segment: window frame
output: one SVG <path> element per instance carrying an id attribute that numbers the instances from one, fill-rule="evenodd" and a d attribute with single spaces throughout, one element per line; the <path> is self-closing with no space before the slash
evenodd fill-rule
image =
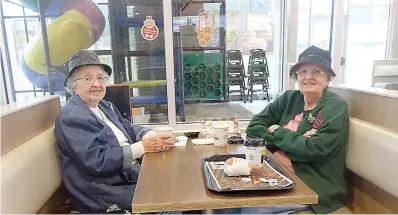
<path id="1" fill-rule="evenodd" d="M 164 123 L 145 125 L 144 126 L 152 128 L 166 125 L 174 128 L 175 132 L 184 132 L 197 131 L 202 129 L 202 125 L 201 122 L 177 122 L 175 81 L 173 39 L 172 6 L 172 1 L 168 0 L 163 0 L 163 12 L 165 27 L 164 26 L 165 36 L 165 48 L 166 70 L 167 94 L 168 101 L 167 105 L 168 111 L 168 122 Z M 297 37 L 297 32 L 290 33 L 288 28 L 291 26 L 287 23 L 291 20 L 295 18 L 297 7 L 290 8 L 291 0 L 282 0 L 278 5 L 280 9 L 280 18 L 281 29 L 279 33 L 283 38 L 280 42 L 280 51 L 279 53 L 281 62 L 278 67 L 281 70 L 279 80 L 279 93 L 287 89 L 285 84 L 285 80 L 288 76 L 289 62 L 297 60 L 288 56 L 288 45 L 289 38 Z M 1 49 L 2 55 L 4 62 L 4 70 L 1 71 L 6 77 L 5 83 L 7 87 L 9 98 L 15 102 L 16 100 L 15 93 L 19 93 L 12 87 L 12 69 L 8 62 L 7 57 L 9 54 L 5 49 Z M 241 128 L 243 132 L 249 123 L 248 119 L 239 121 L 240 128 Z M 2 37 L 5 30 L 4 19 L 2 19 L 0 33 Z M 19 18 L 31 18 L 29 17 L 39 18 L 39 15 L 35 16 L 16 16 Z M 6 42 L 1 36 L 2 47 L 7 46 Z M 41 90 L 34 90 L 28 92 L 44 92 Z M 94 50 L 100 52 L 109 50 Z M 104 5 L 108 3 L 100 3 L 100 5 Z M 1 19 L 3 17 L 3 13 L 1 13 Z M 12 18 L 12 16 L 8 16 L 7 18 Z"/>

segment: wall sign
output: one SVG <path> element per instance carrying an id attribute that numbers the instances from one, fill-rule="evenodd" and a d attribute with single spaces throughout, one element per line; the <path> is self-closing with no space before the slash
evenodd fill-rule
<path id="1" fill-rule="evenodd" d="M 201 10 L 198 16 L 198 22 L 195 31 L 197 33 L 197 37 L 199 41 L 199 45 L 202 47 L 205 47 L 210 40 L 212 39 L 213 25 L 213 24 L 209 18 L 209 14 L 203 10 Z"/>
<path id="2" fill-rule="evenodd" d="M 152 19 L 152 16 L 147 16 L 145 21 L 142 23 L 144 24 L 141 29 L 141 34 L 144 39 L 150 41 L 154 40 L 157 38 L 159 34 L 159 30 L 157 26 L 156 25 L 155 20 Z"/>

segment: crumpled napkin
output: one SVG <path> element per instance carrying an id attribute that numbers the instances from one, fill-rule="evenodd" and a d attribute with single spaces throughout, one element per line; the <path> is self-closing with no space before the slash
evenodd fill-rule
<path id="1" fill-rule="evenodd" d="M 176 137 L 177 142 L 173 145 L 175 146 L 180 147 L 185 147 L 188 139 L 188 137 L 184 136 L 180 136 Z"/>

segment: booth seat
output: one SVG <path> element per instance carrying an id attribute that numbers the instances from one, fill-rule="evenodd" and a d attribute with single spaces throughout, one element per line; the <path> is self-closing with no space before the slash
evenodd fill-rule
<path id="1" fill-rule="evenodd" d="M 14 213 L 21 214 L 44 213 L 64 213 L 67 211 L 62 211 L 62 205 L 66 199 L 61 187 L 61 180 L 60 159 L 57 148 L 53 131 L 56 117 L 60 109 L 60 101 L 58 96 L 47 96 L 24 102 L 1 106 L 1 147 L 2 151 L 1 164 L 1 207 L 0 212 L 3 214 L 9 214 Z"/>
<path id="2" fill-rule="evenodd" d="M 353 213 L 398 213 L 398 172 L 396 166 L 398 159 L 398 133 L 389 129 L 367 122 L 354 118 L 350 118 L 350 129 L 347 156 L 347 167 L 349 171 L 347 178 L 348 182 L 349 197 L 347 201 L 347 206 Z"/>
<path id="3" fill-rule="evenodd" d="M 13 150 L 2 156 L 1 169 L 2 177 L 1 184 L 2 204 L 1 213 L 37 213 L 56 191 L 61 184 L 61 174 L 59 156 L 57 151 L 52 127 L 41 133 Z"/>
<path id="4" fill-rule="evenodd" d="M 398 133 L 377 125 L 350 117 L 350 129 L 349 136 L 346 159 L 346 164 L 348 171 L 347 178 L 348 198 L 345 206 L 331 214 L 385 214 L 398 213 L 398 172 L 394 166 L 398 159 Z M 312 212 L 306 211 L 299 214 L 311 213 Z"/>
<path id="5" fill-rule="evenodd" d="M 68 209 L 63 208 L 66 198 L 62 190 L 61 180 L 60 161 L 53 132 L 55 119 L 59 112 L 60 108 L 58 97 L 48 97 L 28 104 L 23 104 L 6 107 L 1 106 L 1 147 L 2 151 L 1 164 L 1 213 L 47 213 L 69 213 Z M 350 129 L 347 153 L 347 163 L 348 173 L 347 177 L 349 194 L 347 200 L 346 207 L 339 210 L 334 213 L 398 213 L 398 172 L 395 167 L 398 159 L 398 132 L 367 122 L 351 117 L 350 122 Z"/>

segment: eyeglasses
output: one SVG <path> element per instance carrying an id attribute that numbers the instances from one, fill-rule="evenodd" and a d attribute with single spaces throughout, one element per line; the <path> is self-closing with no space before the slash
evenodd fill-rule
<path id="1" fill-rule="evenodd" d="M 85 77 L 75 79 L 74 82 L 80 80 L 81 80 L 86 84 L 90 84 L 94 83 L 95 79 L 96 80 L 100 83 L 101 83 L 101 84 L 106 82 L 110 79 L 109 78 L 108 76 L 100 76 L 96 78 L 95 78 L 91 76 L 83 76 Z"/>
<path id="2" fill-rule="evenodd" d="M 316 70 L 310 71 L 303 69 L 302 70 L 298 70 L 297 72 L 297 76 L 302 78 L 308 76 L 306 75 L 311 74 L 312 77 L 321 77 L 323 75 L 324 71 L 320 70 Z"/>

